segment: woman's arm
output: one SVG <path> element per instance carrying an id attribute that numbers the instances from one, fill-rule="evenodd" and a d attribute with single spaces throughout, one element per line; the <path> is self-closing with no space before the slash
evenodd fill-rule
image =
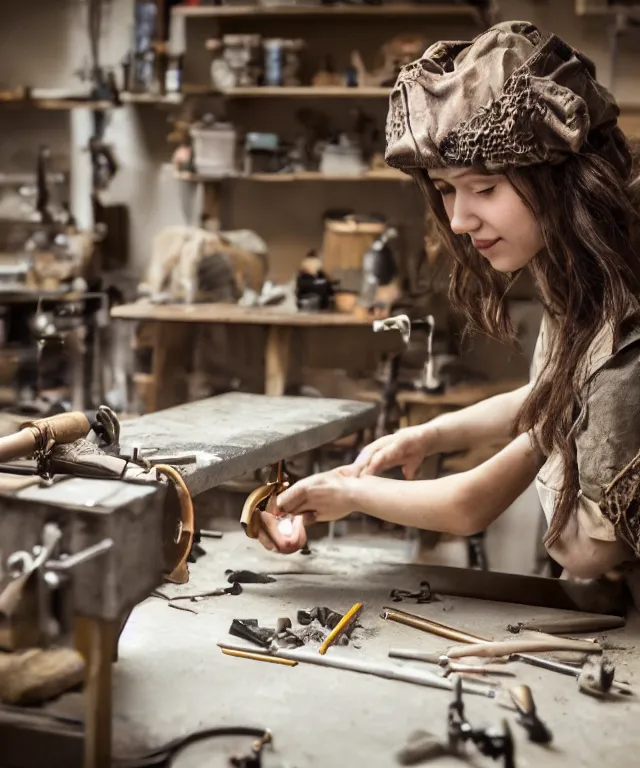
<path id="1" fill-rule="evenodd" d="M 279 515 L 299 515 L 312 511 L 315 521 L 337 520 L 356 510 L 398 524 L 461 535 L 468 535 L 483 530 L 505 510 L 532 482 L 542 462 L 540 455 L 532 447 L 527 434 L 518 437 L 497 455 L 472 470 L 442 479 L 409 482 L 392 480 L 370 476 L 354 477 L 339 470 L 324 473 L 303 479 L 277 497 L 277 511 Z"/>
<path id="2" fill-rule="evenodd" d="M 436 417 L 422 426 L 425 432 L 434 434 L 433 442 L 440 453 L 450 453 L 514 436 L 514 421 L 531 389 L 531 383 L 512 391 L 497 395 L 463 409 Z"/>
<path id="3" fill-rule="evenodd" d="M 407 479 L 412 479 L 423 459 L 436 453 L 449 453 L 498 440 L 513 438 L 515 419 L 530 390 L 530 384 L 513 391 L 498 395 L 456 412 L 444 414 L 422 425 L 408 427 L 380 438 L 366 447 L 351 466 L 353 475 L 377 475 L 396 466 L 401 466 Z"/>

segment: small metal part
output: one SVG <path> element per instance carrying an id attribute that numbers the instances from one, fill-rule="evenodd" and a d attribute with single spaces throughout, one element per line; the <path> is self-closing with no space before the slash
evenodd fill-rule
<path id="1" fill-rule="evenodd" d="M 262 768 L 262 753 L 266 745 L 272 743 L 272 736 L 271 731 L 266 730 L 263 736 L 252 744 L 252 749 L 250 754 L 245 756 L 230 757 L 230 765 L 234 768 Z"/>
<path id="2" fill-rule="evenodd" d="M 200 529 L 199 534 L 204 538 L 218 539 L 222 539 L 224 534 L 220 531 L 210 530 L 204 529 Z"/>
<path id="3" fill-rule="evenodd" d="M 291 620 L 287 617 L 277 618 L 276 627 L 276 635 L 279 635 L 283 633 L 287 630 L 292 628 L 292 624 Z"/>
<path id="4" fill-rule="evenodd" d="M 173 602 L 169 602 L 169 607 L 178 610 L 189 612 L 197 615 L 197 611 L 193 610 L 193 609 L 186 606 L 180 605 L 178 605 Z"/>
<path id="5" fill-rule="evenodd" d="M 391 590 L 389 597 L 395 602 L 401 602 L 404 600 L 411 600 L 415 599 L 418 604 L 428 603 L 432 601 L 434 597 L 429 582 L 423 580 L 420 584 L 420 589 L 416 592 L 412 592 L 408 590 L 396 589 Z"/>
<path id="6" fill-rule="evenodd" d="M 182 466 L 197 463 L 197 455 L 193 453 L 186 453 L 182 454 L 155 455 L 152 457 L 143 457 L 144 461 L 148 463 L 152 467 L 159 464 L 166 464 L 172 466 Z"/>
<path id="7" fill-rule="evenodd" d="M 604 658 L 595 656 L 589 658 L 584 664 L 577 677 L 578 689 L 584 693 L 599 698 L 606 696 L 610 691 L 614 682 L 615 668 L 611 662 Z"/>
<path id="8" fill-rule="evenodd" d="M 372 328 L 375 333 L 384 331 L 397 330 L 400 332 L 403 342 L 406 346 L 410 340 L 411 328 L 411 319 L 405 314 L 394 316 L 385 319 L 373 321 Z"/>
<path id="9" fill-rule="evenodd" d="M 91 546 L 72 555 L 62 555 L 59 560 L 50 560 L 46 562 L 46 566 L 47 570 L 60 572 L 61 571 L 68 571 L 91 560 L 108 552 L 114 545 L 114 539 L 107 538 L 95 545 Z"/>
<path id="10" fill-rule="evenodd" d="M 264 648 L 269 648 L 275 633 L 273 629 L 259 626 L 258 621 L 254 619 L 233 619 L 229 630 L 229 634 L 256 644 Z"/>
<path id="11" fill-rule="evenodd" d="M 276 582 L 276 579 L 264 573 L 259 573 L 247 570 L 242 570 L 236 571 L 226 570 L 225 574 L 229 583 L 238 583 L 242 584 L 253 583 L 259 583 L 263 584 Z"/>
<path id="12" fill-rule="evenodd" d="M 186 595 L 182 595 L 172 598 L 172 601 L 177 601 L 188 600 L 193 602 L 197 602 L 210 597 L 229 595 L 235 596 L 241 594 L 243 590 L 241 585 L 238 583 L 234 583 L 231 587 L 223 588 L 199 593 L 195 593 Z"/>
<path id="13" fill-rule="evenodd" d="M 535 743 L 546 744 L 551 742 L 553 737 L 551 732 L 543 722 L 538 718 L 536 707 L 530 687 L 526 685 L 520 685 L 513 688 L 509 689 L 509 694 L 519 714 L 518 722 L 526 729 L 530 740 Z"/>

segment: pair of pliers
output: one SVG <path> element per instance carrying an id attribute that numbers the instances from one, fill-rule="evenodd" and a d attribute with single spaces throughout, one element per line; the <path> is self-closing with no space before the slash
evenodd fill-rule
<path id="1" fill-rule="evenodd" d="M 284 466 L 284 461 L 279 461 L 275 467 L 276 479 L 270 481 L 251 492 L 244 503 L 241 516 L 241 524 L 247 536 L 254 539 L 258 538 L 261 529 L 265 530 L 261 519 L 260 512 L 265 511 L 272 497 L 282 492 L 287 486 L 288 478 Z"/>

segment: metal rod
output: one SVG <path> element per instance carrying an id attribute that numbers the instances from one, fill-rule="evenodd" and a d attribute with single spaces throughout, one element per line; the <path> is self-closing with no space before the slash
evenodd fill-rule
<path id="1" fill-rule="evenodd" d="M 283 665 L 291 667 L 296 666 L 298 662 L 283 658 L 279 658 L 265 654 L 259 654 L 254 652 L 237 650 L 226 648 L 221 648 L 223 654 L 235 657 L 242 658 Z"/>
<path id="2" fill-rule="evenodd" d="M 581 666 L 576 667 L 529 654 L 515 654 L 513 658 L 528 664 L 544 669 L 577 678 L 581 671 Z M 632 690 L 628 683 L 614 680 L 611 686 L 620 692 L 628 694 L 632 693 Z"/>
<path id="3" fill-rule="evenodd" d="M 79 552 L 68 556 L 63 556 L 58 560 L 51 560 L 47 562 L 45 567 L 49 570 L 54 571 L 64 571 L 69 570 L 109 551 L 114 546 L 114 542 L 112 538 L 107 538 L 102 541 Z"/>
<path id="4" fill-rule="evenodd" d="M 381 616 L 384 620 L 389 620 L 458 642 L 469 643 L 490 642 L 489 638 L 473 635 L 443 624 L 412 614 L 397 610 L 392 608 L 384 607 Z"/>
<path id="5" fill-rule="evenodd" d="M 449 691 L 453 690 L 452 682 L 435 674 L 422 671 L 413 670 L 400 666 L 389 666 L 366 660 L 350 659 L 336 655 L 325 656 L 315 653 L 292 651 L 285 649 L 278 649 L 270 652 L 276 657 L 304 663 L 309 663 L 321 666 L 373 675 L 378 677 L 430 687 Z M 463 687 L 463 692 L 495 698 L 495 690 L 466 683 Z M 217 643 L 220 648 L 228 650 L 243 651 L 252 651 L 246 647 L 225 643 Z"/>

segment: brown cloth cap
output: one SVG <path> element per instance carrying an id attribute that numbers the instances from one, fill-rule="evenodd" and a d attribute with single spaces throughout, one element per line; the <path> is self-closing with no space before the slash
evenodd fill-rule
<path id="1" fill-rule="evenodd" d="M 431 46 L 422 57 L 402 69 L 391 94 L 387 126 L 386 163 L 408 172 L 418 168 L 480 165 L 493 172 L 507 167 L 562 162 L 569 154 L 579 152 L 587 143 L 604 156 L 627 178 L 631 169 L 631 157 L 624 135 L 617 126 L 618 107 L 612 94 L 595 80 L 595 67 L 592 61 L 554 35 L 545 37 L 529 22 L 511 21 L 495 25 L 472 41 L 440 42 Z"/>

